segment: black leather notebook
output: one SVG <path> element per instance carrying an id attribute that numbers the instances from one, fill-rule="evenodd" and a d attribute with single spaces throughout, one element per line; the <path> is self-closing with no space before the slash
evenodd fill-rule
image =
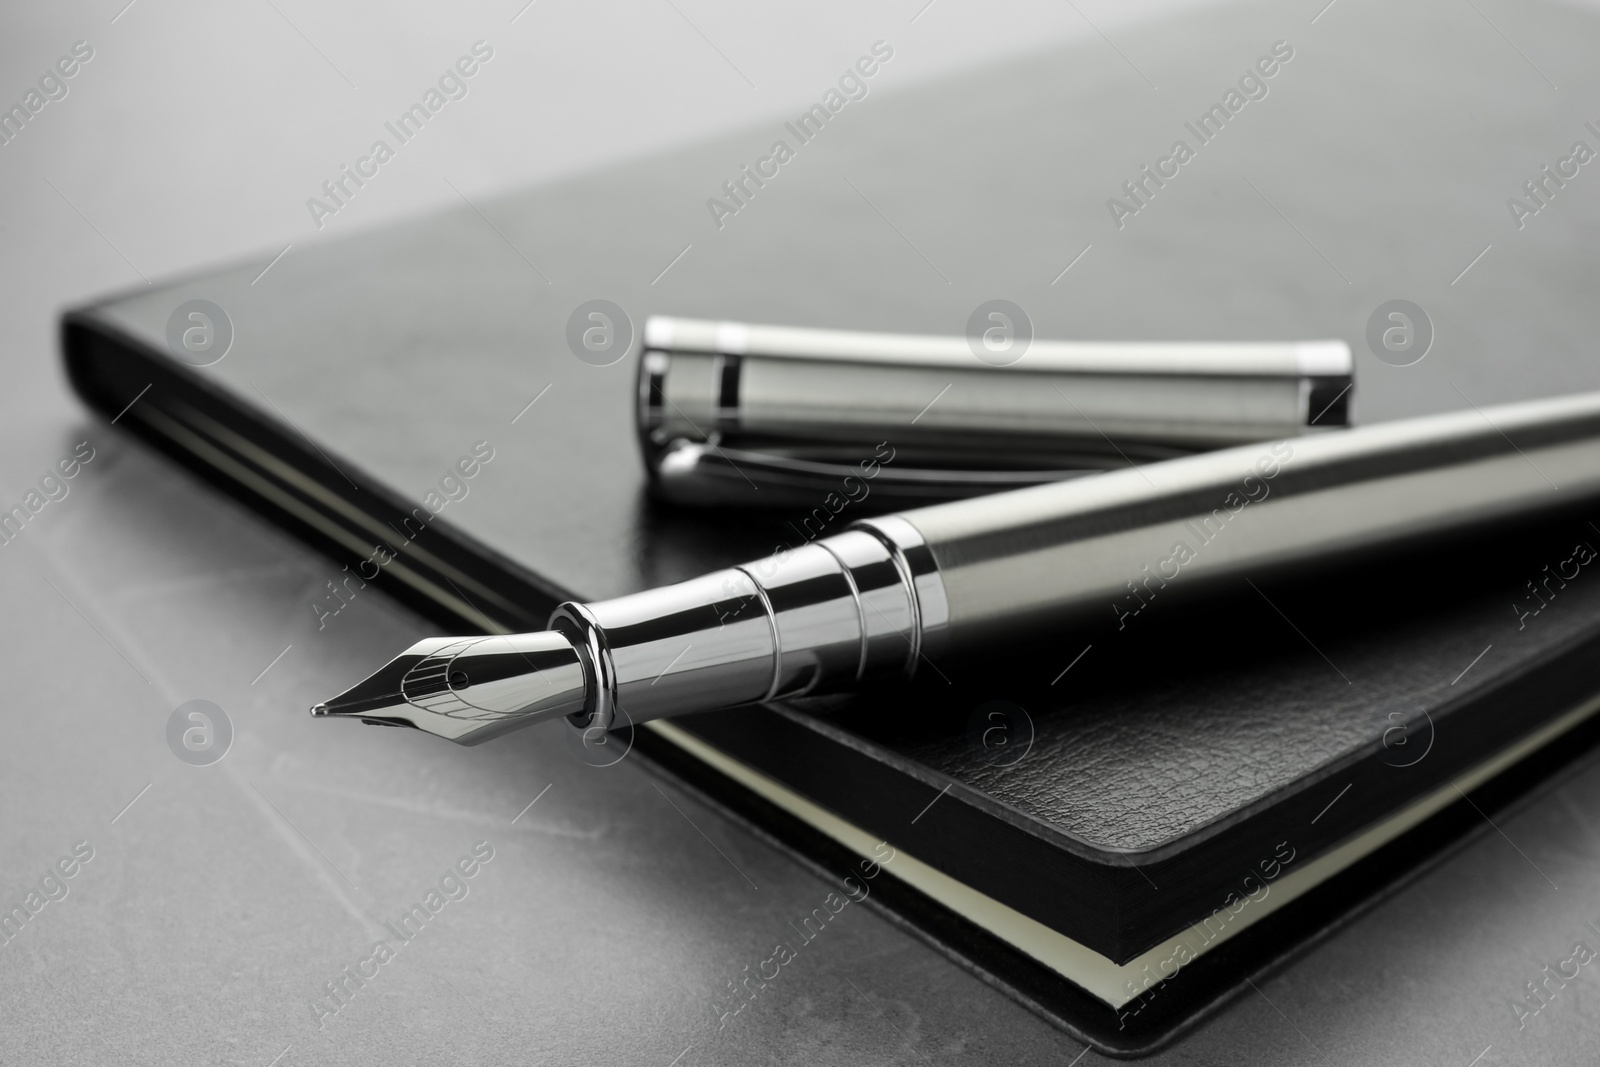
<path id="1" fill-rule="evenodd" d="M 895 88 L 893 57 L 879 64 L 865 99 L 835 113 L 730 214 L 708 208 L 730 176 L 792 134 L 783 115 L 739 135 L 380 231 L 357 234 L 68 312 L 63 340 L 70 376 L 86 401 L 333 555 L 342 581 L 371 581 L 453 630 L 536 629 L 559 599 L 605 597 L 684 578 L 806 539 L 802 509 L 724 512 L 672 509 L 650 501 L 632 427 L 635 352 L 620 343 L 613 363 L 568 344 L 572 314 L 597 297 L 621 305 L 635 336 L 649 313 L 908 332 L 960 333 L 976 305 L 999 295 L 1025 308 L 1039 337 L 1183 340 L 1348 339 L 1358 350 L 1358 422 L 1599 386 L 1600 373 L 1583 360 L 1600 311 L 1573 295 L 1592 254 L 1556 226 L 1518 230 L 1504 215 L 1512 171 L 1452 171 L 1452 152 L 1493 159 L 1510 141 L 1566 147 L 1583 129 L 1523 74 L 1474 71 L 1480 31 L 1447 7 L 1389 12 L 1384 37 L 1247 4 L 1134 35 L 1120 43 L 1162 86 L 1157 96 L 1116 53 L 1088 44 L 909 89 Z M 1327 572 L 1281 577 L 1196 606 L 1153 602 L 1130 626 L 1045 633 L 1015 657 L 949 665 L 944 678 L 824 700 L 711 713 L 635 730 L 632 749 L 838 879 L 889 855 L 871 898 L 957 960 L 1109 1053 L 1154 1048 L 1460 837 L 1589 744 L 1600 685 L 1598 508 Z M 1368 317 L 1396 296 L 1421 304 L 1431 321 L 1431 352 L 1406 367 L 1365 355 Z M 1567 52 L 1546 60 L 1581 85 L 1594 17 L 1541 7 L 1531 15 Z M 1184 138 L 1194 155 L 1131 211 L 1124 187 Z M 1242 104 L 1204 142 L 1186 126 L 1237 87 Z M 1598 209 L 1575 197 L 1556 205 L 1592 227 Z M 333 584 L 307 611 L 331 614 L 342 603 Z M 1398 94 L 1383 56 L 1409 67 Z M 1427 196 L 1395 197 L 1434 176 Z M 377 665 L 349 664 L 350 683 Z"/>

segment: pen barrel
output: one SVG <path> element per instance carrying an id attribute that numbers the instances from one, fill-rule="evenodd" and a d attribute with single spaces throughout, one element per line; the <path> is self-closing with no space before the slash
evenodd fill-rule
<path id="1" fill-rule="evenodd" d="M 1115 622 L 1120 629 L 1161 594 L 1240 582 L 1245 572 L 1318 564 L 1504 518 L 1553 510 L 1600 494 L 1600 393 L 1401 421 L 1331 434 L 1265 442 L 1085 478 L 866 519 L 844 533 L 680 584 L 586 605 L 563 604 L 552 621 L 587 658 L 596 696 L 589 724 L 605 726 L 850 687 L 869 676 L 910 675 L 949 652 L 1007 643 L 1078 622 Z"/>
<path id="2" fill-rule="evenodd" d="M 1169 589 L 1195 590 L 1242 580 L 1243 572 L 1317 564 L 1507 517 L 1561 507 L 1600 492 L 1600 397 L 1599 393 L 1434 416 L 1321 435 L 1251 445 L 1055 484 L 900 513 L 897 519 L 914 529 L 932 557 L 946 610 L 942 634 L 924 633 L 924 641 L 964 647 L 1002 640 L 1077 619 L 1125 624 Z"/>

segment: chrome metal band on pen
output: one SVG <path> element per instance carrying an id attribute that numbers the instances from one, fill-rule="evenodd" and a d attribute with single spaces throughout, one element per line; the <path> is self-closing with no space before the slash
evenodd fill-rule
<path id="1" fill-rule="evenodd" d="M 581 724 L 606 726 L 622 714 L 635 721 L 850 687 L 868 676 L 908 674 L 950 652 L 1046 637 L 1080 622 L 1121 627 L 1172 588 L 1200 591 L 1257 569 L 1319 563 L 1509 516 L 1529 515 L 1600 495 L 1600 392 L 1394 422 L 1323 435 L 1243 446 L 1086 478 L 901 512 L 773 557 L 664 588 L 557 610 L 553 633 L 421 642 L 380 672 L 317 712 L 419 727 L 468 744 L 535 721 L 567 715 Z"/>

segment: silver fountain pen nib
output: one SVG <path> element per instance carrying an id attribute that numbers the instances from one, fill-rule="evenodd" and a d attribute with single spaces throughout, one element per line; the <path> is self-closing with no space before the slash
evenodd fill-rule
<path id="1" fill-rule="evenodd" d="M 312 716 L 357 718 L 369 724 L 414 727 L 465 745 L 473 745 L 520 727 L 582 711 L 588 706 L 588 678 L 582 661 L 570 641 L 559 632 L 548 632 L 480 637 L 423 639 L 347 692 L 311 708 Z"/>

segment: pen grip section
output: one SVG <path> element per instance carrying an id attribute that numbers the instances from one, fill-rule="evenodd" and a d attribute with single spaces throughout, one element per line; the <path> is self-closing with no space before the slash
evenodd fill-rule
<path id="1" fill-rule="evenodd" d="M 727 569 L 669 586 L 584 605 L 566 616 L 582 628 L 588 646 L 602 662 L 596 672 L 602 691 L 599 706 L 613 705 L 630 721 L 637 722 L 763 700 L 771 688 L 776 647 L 773 628 L 763 592 L 742 570 Z"/>
<path id="2" fill-rule="evenodd" d="M 756 581 L 766 595 L 776 638 L 775 670 L 770 698 L 799 696 L 848 688 L 864 678 L 910 673 L 919 641 L 918 614 L 914 595 L 892 549 L 881 540 L 863 531 L 850 531 L 740 567 Z"/>
<path id="3" fill-rule="evenodd" d="M 667 587 L 585 605 L 565 605 L 557 615 L 582 632 L 571 636 L 601 661 L 593 672 L 602 691 L 596 708 L 615 707 L 627 721 L 637 722 L 718 708 L 849 688 L 866 677 L 910 674 L 921 646 L 920 614 L 910 572 L 893 544 L 867 531 L 853 530 L 757 561 Z"/>

